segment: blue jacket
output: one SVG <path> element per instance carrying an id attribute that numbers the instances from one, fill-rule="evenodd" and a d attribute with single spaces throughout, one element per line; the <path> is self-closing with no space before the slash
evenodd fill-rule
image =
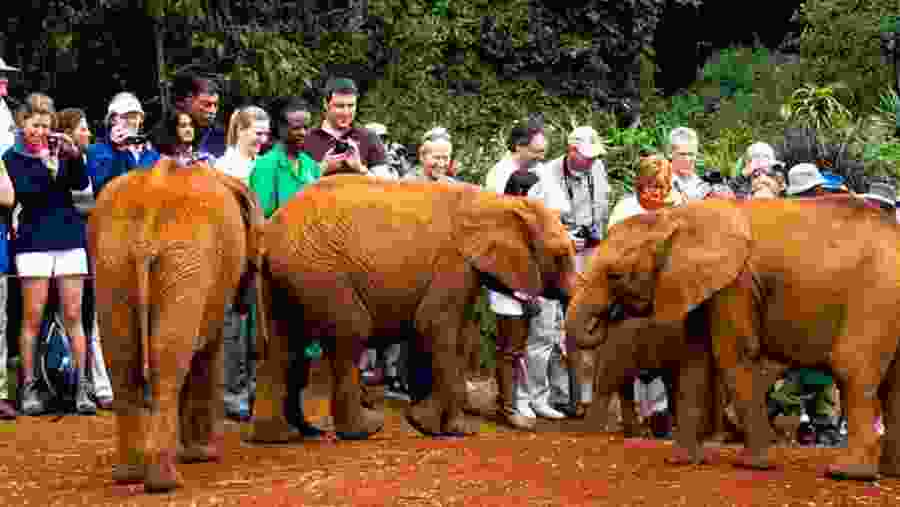
<path id="1" fill-rule="evenodd" d="M 86 228 L 84 219 L 80 216 L 73 203 L 72 190 L 80 190 L 88 187 L 89 181 L 82 158 L 61 162 L 56 178 L 52 180 L 48 169 L 42 160 L 27 152 L 20 140 L 15 146 L 4 153 L 3 159 L 14 188 L 16 202 L 22 205 L 17 236 L 11 246 L 14 254 L 32 252 L 43 252 L 55 250 L 68 250 L 86 247 Z"/>
<path id="2" fill-rule="evenodd" d="M 212 126 L 202 131 L 198 132 L 200 143 L 199 141 L 198 151 L 201 156 L 210 154 L 213 158 L 209 161 L 210 165 L 214 165 L 216 160 L 222 157 L 226 150 L 226 136 L 224 130 L 214 126 Z"/>
<path id="3" fill-rule="evenodd" d="M 94 188 L 94 195 L 99 196 L 101 190 L 110 180 L 135 168 L 152 167 L 160 158 L 159 153 L 153 148 L 149 146 L 143 150 L 138 161 L 129 150 L 116 150 L 109 142 L 101 142 L 89 146 L 87 150 L 87 173 L 91 180 Z"/>

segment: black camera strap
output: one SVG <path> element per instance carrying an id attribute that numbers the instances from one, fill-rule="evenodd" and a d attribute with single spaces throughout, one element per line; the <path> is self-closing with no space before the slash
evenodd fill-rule
<path id="1" fill-rule="evenodd" d="M 589 202 L 591 213 L 591 228 L 597 226 L 596 211 L 596 203 L 595 188 L 593 176 L 593 163 L 586 175 L 589 193 Z M 568 156 L 563 156 L 563 181 L 567 191 L 571 204 L 573 208 L 572 212 L 574 220 L 575 213 L 574 208 L 574 192 L 569 177 Z"/>

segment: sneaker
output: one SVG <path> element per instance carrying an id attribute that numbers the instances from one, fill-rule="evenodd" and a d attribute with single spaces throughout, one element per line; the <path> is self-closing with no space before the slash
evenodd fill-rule
<path id="1" fill-rule="evenodd" d="M 536 419 L 537 415 L 532 408 L 530 402 L 527 400 L 519 400 L 514 403 L 514 410 L 520 415 L 528 419 Z"/>
<path id="2" fill-rule="evenodd" d="M 97 409 L 96 405 L 89 395 L 91 385 L 89 380 L 83 377 L 79 382 L 76 395 L 76 411 L 82 415 L 95 415 Z"/>
<path id="3" fill-rule="evenodd" d="M 21 409 L 22 413 L 28 416 L 36 416 L 42 414 L 45 410 L 44 404 L 40 397 L 37 388 L 36 380 L 32 380 L 25 383 L 22 387 L 20 399 Z"/>
<path id="4" fill-rule="evenodd" d="M 387 377 L 385 380 L 385 384 L 384 397 L 396 400 L 410 401 L 410 396 L 406 385 L 397 377 Z"/>
<path id="5" fill-rule="evenodd" d="M 557 420 L 566 418 L 565 414 L 558 411 L 553 408 L 546 402 L 540 403 L 531 403 L 531 407 L 536 415 L 546 419 L 552 419 Z"/>

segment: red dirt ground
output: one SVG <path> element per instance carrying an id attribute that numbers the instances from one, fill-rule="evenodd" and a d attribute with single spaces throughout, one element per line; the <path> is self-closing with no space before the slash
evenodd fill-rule
<path id="1" fill-rule="evenodd" d="M 755 472 L 733 468 L 730 463 L 738 450 L 734 447 L 708 447 L 713 464 L 677 468 L 665 464 L 672 442 L 622 438 L 616 434 L 591 432 L 580 422 L 547 423 L 535 434 L 513 432 L 485 421 L 480 435 L 463 439 L 434 439 L 420 436 L 403 421 L 402 407 L 391 401 L 386 408 L 386 430 L 366 442 L 313 442 L 280 447 L 247 446 L 240 441 L 239 426 L 228 424 L 227 455 L 221 464 L 180 465 L 187 487 L 167 495 L 145 495 L 140 486 L 116 486 L 110 479 L 114 441 L 113 417 L 108 411 L 92 417 L 71 416 L 54 423 L 52 417 L 26 418 L 0 426 L 0 505 L 269 506 L 374 506 L 378 505 L 451 506 L 639 505 L 728 506 L 789 506 L 900 505 L 900 480 L 883 480 L 876 484 L 831 481 L 821 477 L 825 464 L 841 450 L 777 448 L 771 452 L 779 468 L 768 472 Z M 306 404 L 309 417 L 327 428 L 325 393 L 321 382 Z"/>

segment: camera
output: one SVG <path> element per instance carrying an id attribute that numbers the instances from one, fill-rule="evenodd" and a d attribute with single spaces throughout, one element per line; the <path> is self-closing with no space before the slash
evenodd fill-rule
<path id="1" fill-rule="evenodd" d="M 137 134 L 133 135 L 130 135 L 124 139 L 123 143 L 127 145 L 138 145 L 146 143 L 148 140 L 148 136 L 141 134 Z"/>
<path id="2" fill-rule="evenodd" d="M 586 248 L 591 248 L 599 243 L 603 238 L 600 228 L 595 224 L 590 226 L 584 225 L 578 227 L 574 234 L 575 237 L 585 240 Z"/>
<path id="3" fill-rule="evenodd" d="M 349 143 L 345 142 L 346 141 L 337 140 L 333 149 L 333 154 L 343 154 L 351 151 L 352 147 Z"/>
<path id="4" fill-rule="evenodd" d="M 47 142 L 48 147 L 51 151 L 55 149 L 62 144 L 62 136 L 57 133 L 52 133 L 48 135 Z"/>

